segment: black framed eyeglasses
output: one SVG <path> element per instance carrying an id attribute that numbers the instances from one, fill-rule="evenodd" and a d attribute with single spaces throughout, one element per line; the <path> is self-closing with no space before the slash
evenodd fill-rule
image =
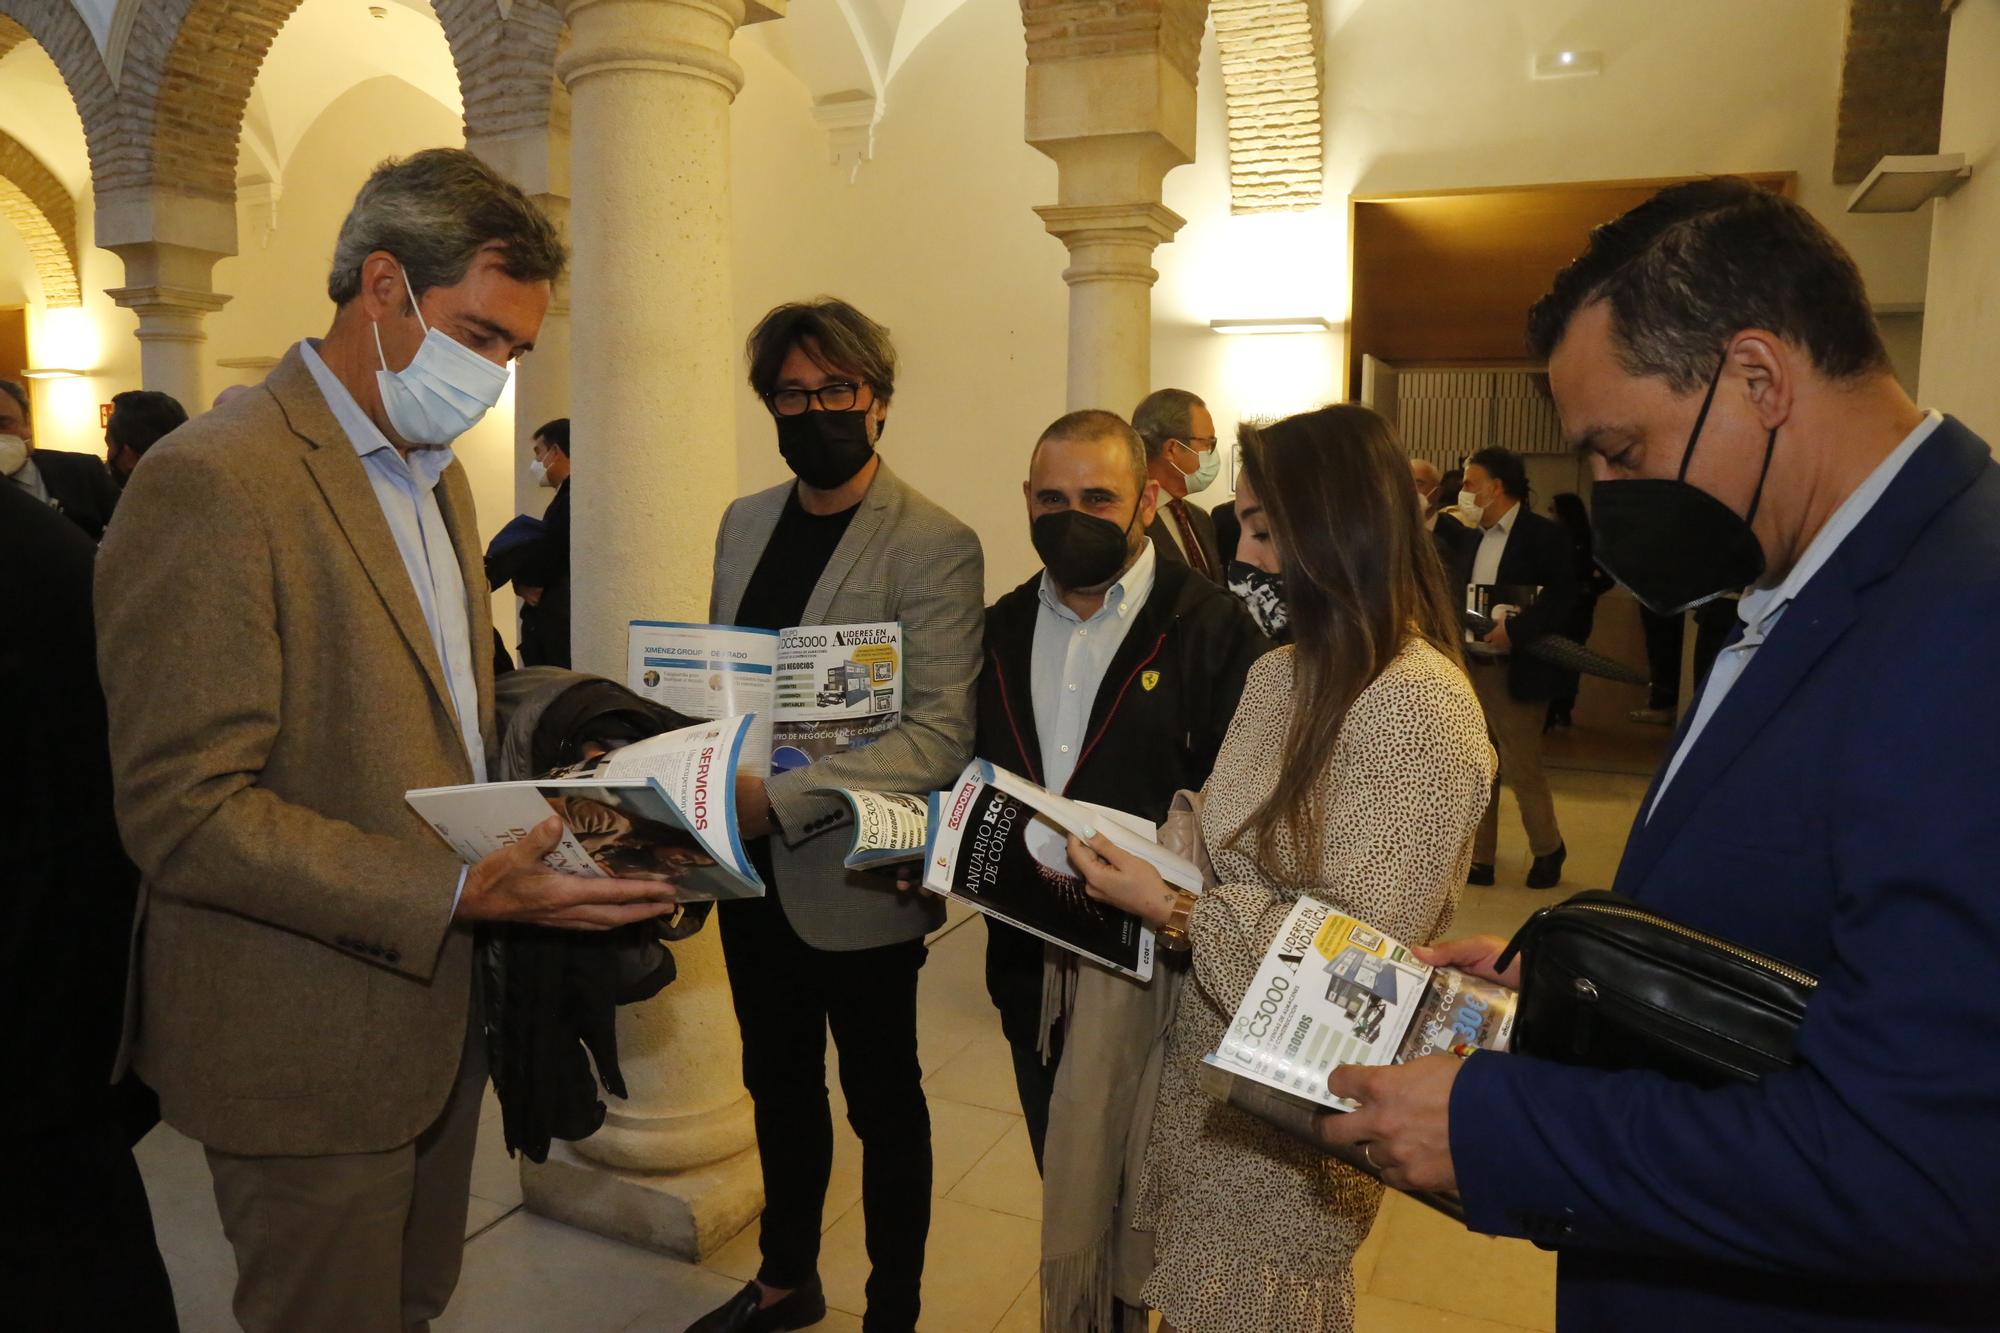
<path id="1" fill-rule="evenodd" d="M 770 411 L 779 416 L 793 416 L 802 414 L 815 404 L 822 410 L 839 412 L 853 409 L 858 399 L 860 385 L 848 382 L 830 382 L 816 389 L 788 388 L 779 389 L 765 395 L 764 400 Z"/>

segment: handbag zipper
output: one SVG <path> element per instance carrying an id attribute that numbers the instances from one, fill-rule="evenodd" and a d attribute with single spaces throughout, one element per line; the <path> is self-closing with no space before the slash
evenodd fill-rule
<path id="1" fill-rule="evenodd" d="M 1566 906 L 1569 911 L 1593 912 L 1640 921 L 1716 949 L 1781 977 L 1807 989 L 1817 988 L 1818 979 L 1798 969 L 1664 918 L 1636 909 L 1601 903 L 1571 903 Z"/>

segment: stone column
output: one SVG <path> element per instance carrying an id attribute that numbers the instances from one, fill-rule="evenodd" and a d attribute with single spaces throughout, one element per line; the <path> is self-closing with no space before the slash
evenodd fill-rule
<path id="1" fill-rule="evenodd" d="M 203 368 L 206 351 L 205 315 L 221 309 L 231 298 L 208 290 L 156 285 L 109 289 L 107 293 L 119 306 L 136 311 L 140 320 L 135 334 L 140 343 L 143 388 L 170 393 L 192 416 L 208 408 Z"/>
<path id="2" fill-rule="evenodd" d="M 1166 171 L 1193 159 L 1195 139 L 1195 69 L 1205 6 L 1201 0 L 1129 0 L 1110 21 L 1093 0 L 1023 0 L 1027 45 L 1026 140 L 1058 164 L 1058 201 L 1035 211 L 1069 250 L 1070 263 L 1063 275 L 1070 293 L 1067 407 L 1102 408 L 1126 415 L 1151 388 L 1151 252 L 1176 233 L 1183 220 L 1161 204 L 1161 188 Z"/>
<path id="3" fill-rule="evenodd" d="M 743 78 L 727 47 L 738 24 L 777 12 L 745 9 L 744 0 L 568 0 L 569 42 L 556 71 L 571 93 L 570 236 L 574 250 L 570 417 L 589 451 L 573 482 L 575 590 L 572 635 L 578 669 L 624 678 L 627 622 L 634 618 L 705 619 L 716 523 L 736 492 L 734 390 L 739 355 L 730 278 L 729 106 Z M 657 1000 L 618 1013 L 619 1059 L 630 1091 L 597 1135 L 522 1172 L 527 1203 L 542 1214 L 693 1260 L 712 1251 L 746 1225 L 763 1206 L 749 1102 L 740 1080 L 740 1047 L 714 924 L 673 947 L 680 976 Z"/>
<path id="4" fill-rule="evenodd" d="M 1151 264 L 1152 250 L 1172 237 L 1184 220 L 1158 203 L 1041 206 L 1036 211 L 1051 232 L 1067 245 L 1071 262 L 1062 275 L 1070 290 L 1067 396 L 1068 410 L 1096 407 L 1127 415 L 1151 389 L 1150 291 L 1158 276 Z"/>
<path id="5" fill-rule="evenodd" d="M 230 297 L 212 291 L 212 273 L 215 262 L 236 252 L 235 202 L 195 194 L 142 189 L 109 192 L 97 200 L 95 228 L 96 243 L 121 257 L 127 285 L 107 292 L 117 304 L 138 313 L 143 387 L 172 394 L 191 415 L 206 409 L 204 317 L 225 305 Z"/>

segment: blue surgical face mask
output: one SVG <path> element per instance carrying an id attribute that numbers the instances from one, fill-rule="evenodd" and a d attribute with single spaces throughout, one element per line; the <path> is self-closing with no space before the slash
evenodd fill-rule
<path id="1" fill-rule="evenodd" d="M 395 431 L 409 444 L 424 447 L 445 447 L 479 421 L 498 402 L 509 380 L 509 372 L 423 321 L 406 270 L 403 275 L 413 310 L 426 334 L 412 362 L 399 372 L 388 370 L 377 324 L 374 331 L 381 365 L 376 377 L 385 411 Z"/>
<path id="2" fill-rule="evenodd" d="M 1215 480 L 1220 470 L 1220 447 L 1212 447 L 1205 452 L 1197 452 L 1198 465 L 1191 473 L 1181 468 L 1186 478 L 1187 492 L 1192 495 L 1205 491 Z M 1192 446 L 1182 442 L 1184 447 L 1194 453 Z"/>

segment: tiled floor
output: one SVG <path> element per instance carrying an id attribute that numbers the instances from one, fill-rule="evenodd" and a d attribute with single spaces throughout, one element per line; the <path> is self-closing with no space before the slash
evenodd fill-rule
<path id="1" fill-rule="evenodd" d="M 1037 1254 L 1040 1189 L 1015 1097 L 1007 1051 L 983 991 L 983 927 L 954 912 L 922 974 L 920 1042 L 936 1142 L 935 1196 L 923 1324 L 935 1333 L 1032 1333 L 1038 1326 Z M 439 1333 L 674 1333 L 733 1293 L 757 1266 L 755 1225 L 696 1267 L 536 1217 L 522 1209 L 517 1173 L 501 1147 L 490 1093 L 476 1165 L 463 1278 Z M 1515 1333 L 1553 1328 L 1553 1258 L 1522 1243 L 1472 1235 L 1393 1193 L 1356 1263 L 1361 1333 Z M 138 1150 L 186 1333 L 228 1330 L 234 1264 L 217 1219 L 199 1147 L 162 1126 Z M 1608 886 L 1644 779 L 1570 771 L 1551 775 L 1570 853 L 1564 890 Z M 859 1146 L 837 1113 L 835 1165 L 827 1203 L 822 1271 L 832 1312 L 821 1330 L 858 1330 L 866 1270 L 859 1203 Z M 1527 858 L 1513 799 L 1503 797 L 1501 887 L 1466 891 L 1456 930 L 1505 933 L 1553 896 L 1518 888 Z"/>

